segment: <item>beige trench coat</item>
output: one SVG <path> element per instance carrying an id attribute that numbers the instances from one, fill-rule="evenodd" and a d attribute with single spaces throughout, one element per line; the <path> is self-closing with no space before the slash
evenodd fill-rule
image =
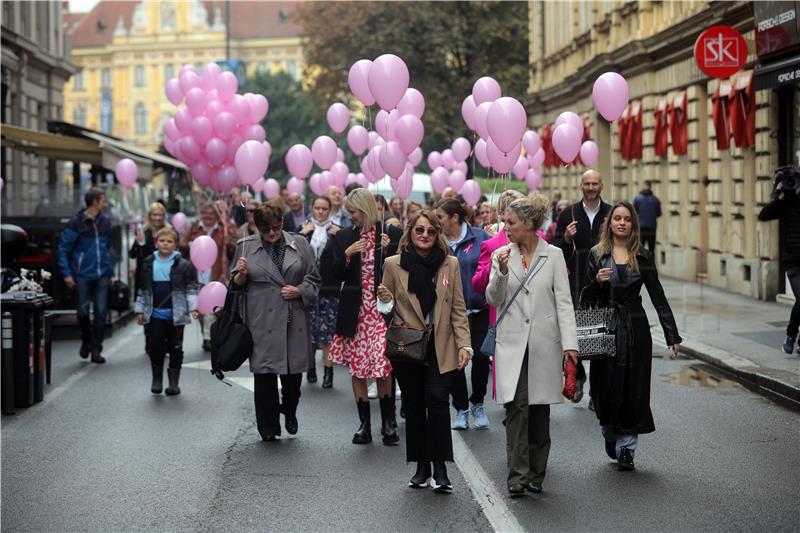
<path id="1" fill-rule="evenodd" d="M 570 291 L 566 264 L 561 250 L 539 239 L 531 265 L 535 263 L 537 255 L 541 257 L 534 274 L 514 301 L 497 330 L 495 356 L 496 402 L 502 404 L 513 401 L 526 349 L 528 350 L 528 385 L 529 405 L 540 404 L 554 404 L 563 402 L 563 352 L 567 350 L 578 350 L 575 319 Z M 489 283 L 486 292 L 487 302 L 498 309 L 498 316 L 525 277 L 519 247 L 513 243 L 494 251 Z M 508 274 L 504 275 L 500 272 L 497 254 L 509 247 L 511 251 L 508 264 Z"/>

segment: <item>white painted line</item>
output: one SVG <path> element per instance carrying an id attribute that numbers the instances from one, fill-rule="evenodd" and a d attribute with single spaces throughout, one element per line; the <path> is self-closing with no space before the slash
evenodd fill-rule
<path id="1" fill-rule="evenodd" d="M 250 391 L 254 392 L 254 377 L 226 377 L 225 379 Z M 280 379 L 278 382 L 278 390 L 282 389 L 280 388 Z"/>
<path id="2" fill-rule="evenodd" d="M 455 463 L 462 473 L 471 491 L 495 532 L 524 532 L 525 530 L 520 524 L 509 508 L 503 496 L 497 489 L 458 432 L 452 431 L 452 437 Z"/>

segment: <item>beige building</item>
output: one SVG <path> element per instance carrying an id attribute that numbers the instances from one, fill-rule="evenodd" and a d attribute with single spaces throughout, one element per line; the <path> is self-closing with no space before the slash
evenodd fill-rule
<path id="1" fill-rule="evenodd" d="M 775 74 L 775 69 L 793 72 L 798 57 L 797 22 L 797 2 L 766 2 L 756 7 L 750 2 L 655 1 L 552 2 L 529 2 L 530 84 L 526 103 L 531 125 L 537 128 L 553 123 L 560 112 L 569 110 L 587 114 L 591 135 L 600 147 L 600 158 L 595 165 L 604 177 L 606 201 L 633 199 L 645 180 L 652 180 L 655 194 L 661 199 L 663 212 L 658 225 L 657 263 L 662 273 L 690 281 L 703 280 L 714 286 L 761 299 L 773 299 L 785 289 L 779 265 L 779 223 L 762 223 L 756 219 L 761 206 L 770 200 L 772 171 L 781 164 L 798 164 L 800 113 L 800 78 Z M 628 80 L 632 113 L 641 108 L 641 155 L 630 156 L 627 143 L 620 143 L 620 124 L 609 125 L 595 110 L 590 96 L 595 79 L 605 71 L 617 71 Z M 747 41 L 749 53 L 744 69 L 729 79 L 712 79 L 697 67 L 693 54 L 694 43 L 705 28 L 723 24 L 737 29 Z M 728 148 L 719 149 L 713 108 L 728 111 L 720 102 L 737 97 L 747 104 L 754 94 L 754 145 L 739 147 L 733 138 Z M 586 167 L 560 165 L 544 170 L 543 191 L 559 192 L 572 201 L 580 199 L 579 177 Z M 765 30 L 783 20 L 791 39 L 780 50 L 763 48 L 765 32 L 759 31 L 759 50 L 756 54 L 756 27 Z M 674 108 L 677 131 L 686 135 L 685 154 L 673 144 L 675 136 L 657 127 L 657 121 Z M 666 135 L 668 146 L 665 154 L 657 141 Z M 758 23 L 774 16 L 773 23 Z M 783 63 L 770 61 L 777 55 Z"/>
<path id="2" fill-rule="evenodd" d="M 156 150 L 161 142 L 163 124 L 174 114 L 175 108 L 164 96 L 164 87 L 167 80 L 178 75 L 181 65 L 192 64 L 200 67 L 206 63 L 233 60 L 250 75 L 258 71 L 286 71 L 299 78 L 302 71 L 302 55 L 299 31 L 289 17 L 296 4 L 292 2 L 205 1 L 195 0 L 124 2 L 105 0 L 98 3 L 90 13 L 70 14 L 70 33 L 73 44 L 73 60 L 81 68 L 65 89 L 65 117 L 67 121 L 125 139 L 145 148 Z"/>

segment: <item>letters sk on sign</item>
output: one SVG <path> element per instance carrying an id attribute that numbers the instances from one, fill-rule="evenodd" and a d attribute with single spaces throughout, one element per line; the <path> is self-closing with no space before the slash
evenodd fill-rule
<path id="1" fill-rule="evenodd" d="M 701 70 L 709 76 L 717 78 L 727 78 L 736 73 L 745 65 L 748 51 L 746 42 L 740 33 L 731 27 L 719 25 L 711 27 L 702 32 L 695 43 L 694 54 L 696 62 Z"/>

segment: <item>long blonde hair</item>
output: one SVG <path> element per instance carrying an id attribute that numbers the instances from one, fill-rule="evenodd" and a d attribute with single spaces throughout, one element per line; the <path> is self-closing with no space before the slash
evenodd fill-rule
<path id="1" fill-rule="evenodd" d="M 636 256 L 639 250 L 640 244 L 640 228 L 637 214 L 634 208 L 629 202 L 623 201 L 619 201 L 613 205 L 601 228 L 600 239 L 598 246 L 599 256 L 601 257 L 607 253 L 611 253 L 613 249 L 614 239 L 611 223 L 615 210 L 623 207 L 629 210 L 631 217 L 631 232 L 627 239 L 626 246 L 629 256 L 627 265 L 634 271 L 638 271 L 638 262 Z"/>
<path id="2" fill-rule="evenodd" d="M 345 200 L 344 205 L 345 209 L 351 209 L 361 211 L 364 215 L 364 221 L 362 230 L 367 230 L 373 228 L 378 223 L 379 218 L 373 195 L 366 188 L 358 188 L 349 193 Z"/>

